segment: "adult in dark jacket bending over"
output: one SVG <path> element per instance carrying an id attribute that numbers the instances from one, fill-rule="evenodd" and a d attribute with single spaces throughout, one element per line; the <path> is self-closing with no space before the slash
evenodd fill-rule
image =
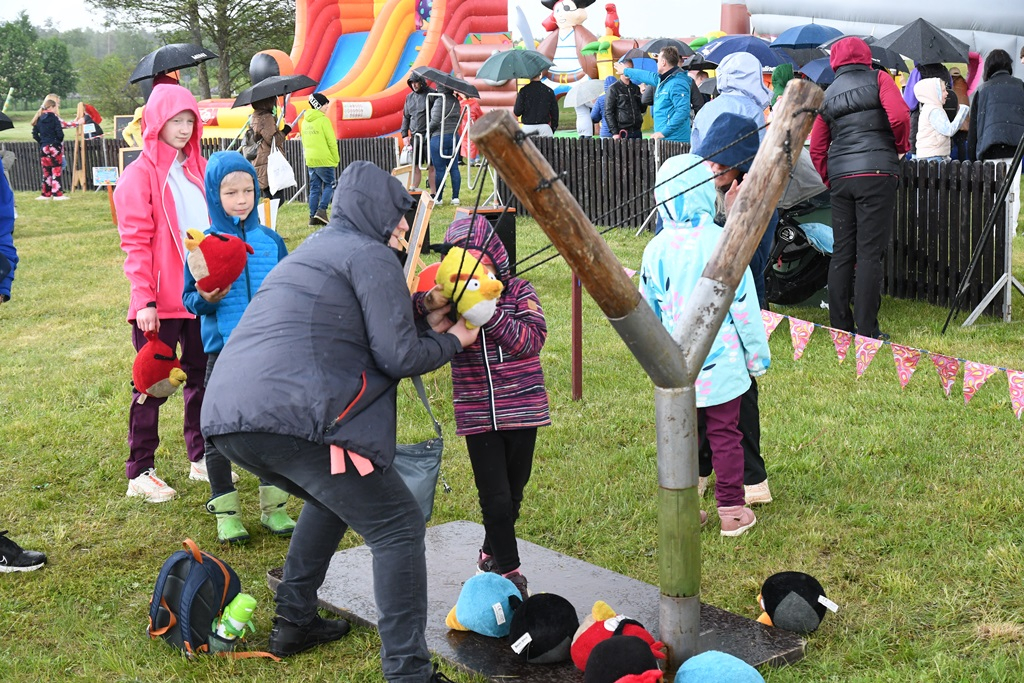
<path id="1" fill-rule="evenodd" d="M 337 546 L 349 526 L 364 538 L 373 555 L 373 577 L 382 646 L 382 666 L 385 680 L 422 683 L 431 680 L 431 662 L 425 639 L 427 595 L 423 513 L 392 464 L 396 442 L 396 391 L 399 379 L 437 369 L 477 338 L 478 331 L 444 320 L 447 306 L 417 321 L 398 259 L 390 248 L 408 227 L 403 216 L 414 202 L 398 180 L 368 162 L 354 162 L 343 172 L 334 196 L 330 223 L 305 241 L 267 276 L 221 353 L 208 386 L 202 418 L 203 431 L 232 462 L 306 501 L 294 531 L 276 597 L 276 615 L 269 651 L 283 657 L 341 637 L 349 625 L 317 616 L 317 593 Z"/>

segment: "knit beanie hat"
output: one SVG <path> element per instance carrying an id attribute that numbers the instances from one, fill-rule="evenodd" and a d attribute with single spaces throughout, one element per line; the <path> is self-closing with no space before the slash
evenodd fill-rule
<path id="1" fill-rule="evenodd" d="M 308 100 L 311 107 L 318 110 L 328 105 L 329 100 L 323 93 L 315 92 L 309 96 Z"/>

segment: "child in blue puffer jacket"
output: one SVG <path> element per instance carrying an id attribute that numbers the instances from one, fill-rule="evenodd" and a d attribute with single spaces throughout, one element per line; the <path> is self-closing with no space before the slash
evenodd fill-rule
<path id="1" fill-rule="evenodd" d="M 252 246 L 254 253 L 249 255 L 244 271 L 230 287 L 209 292 L 198 289 L 195 277 L 185 265 L 183 303 L 188 310 L 201 318 L 201 333 L 205 352 L 208 356 L 205 384 L 209 383 L 217 357 L 265 278 L 274 266 L 288 254 L 283 241 L 276 233 L 261 225 L 254 210 L 259 196 L 256 170 L 239 152 L 213 153 L 206 168 L 205 187 L 211 223 L 206 233 L 217 233 L 235 236 Z M 206 508 L 217 517 L 218 541 L 229 543 L 244 542 L 249 536 L 239 517 L 239 497 L 233 483 L 237 480 L 226 457 L 207 439 L 205 443 L 205 457 L 211 492 Z M 276 535 L 290 536 L 296 524 L 285 511 L 288 493 L 262 480 L 259 491 L 262 524 Z"/>

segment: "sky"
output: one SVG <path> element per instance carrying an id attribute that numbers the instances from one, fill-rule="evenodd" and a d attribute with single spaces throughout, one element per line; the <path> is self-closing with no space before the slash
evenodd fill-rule
<path id="1" fill-rule="evenodd" d="M 666 26 L 673 26 L 672 36 L 701 35 L 719 27 L 720 5 L 717 0 L 648 0 L 644 2 L 617 2 L 623 36 L 661 37 Z M 21 11 L 27 11 L 33 25 L 41 26 L 49 19 L 62 31 L 78 28 L 91 28 L 102 31 L 102 14 L 91 11 L 82 0 L 0 0 L 0 22 L 15 20 Z M 516 6 L 521 7 L 534 31 L 534 38 L 541 38 L 545 33 L 539 24 L 551 13 L 537 0 L 509 0 L 510 28 L 515 31 Z M 588 9 L 589 18 L 585 24 L 595 35 L 602 36 L 605 14 L 603 2 L 595 2 Z"/>

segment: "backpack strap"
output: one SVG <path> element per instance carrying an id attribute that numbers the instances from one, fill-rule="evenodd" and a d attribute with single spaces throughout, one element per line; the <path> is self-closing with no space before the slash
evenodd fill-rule
<path id="1" fill-rule="evenodd" d="M 178 563 L 188 558 L 188 554 L 184 551 L 176 551 L 163 565 L 158 576 L 150 602 L 149 631 L 151 638 L 157 637 L 168 630 L 176 621 L 176 617 L 163 597 L 166 582 L 170 574 Z M 171 616 L 171 625 L 153 632 L 161 605 Z M 160 601 L 153 602 L 158 596 Z"/>
<path id="2" fill-rule="evenodd" d="M 161 596 L 159 605 L 164 607 L 169 616 L 169 623 L 162 628 L 154 629 L 154 618 L 151 612 L 150 623 L 148 630 L 151 640 L 161 636 L 172 628 L 177 624 L 177 618 L 164 598 Z"/>
<path id="3" fill-rule="evenodd" d="M 191 538 L 186 538 L 182 544 L 186 550 L 190 553 L 195 561 L 201 564 L 203 561 L 202 556 L 204 555 L 195 542 Z"/>
<path id="4" fill-rule="evenodd" d="M 181 592 L 179 621 L 181 638 L 187 652 L 190 656 L 196 651 L 201 651 L 197 648 L 194 652 L 191 642 L 192 635 L 191 624 L 191 614 L 192 604 L 197 593 L 205 582 L 210 576 L 208 568 L 201 563 L 192 563 Z"/>

